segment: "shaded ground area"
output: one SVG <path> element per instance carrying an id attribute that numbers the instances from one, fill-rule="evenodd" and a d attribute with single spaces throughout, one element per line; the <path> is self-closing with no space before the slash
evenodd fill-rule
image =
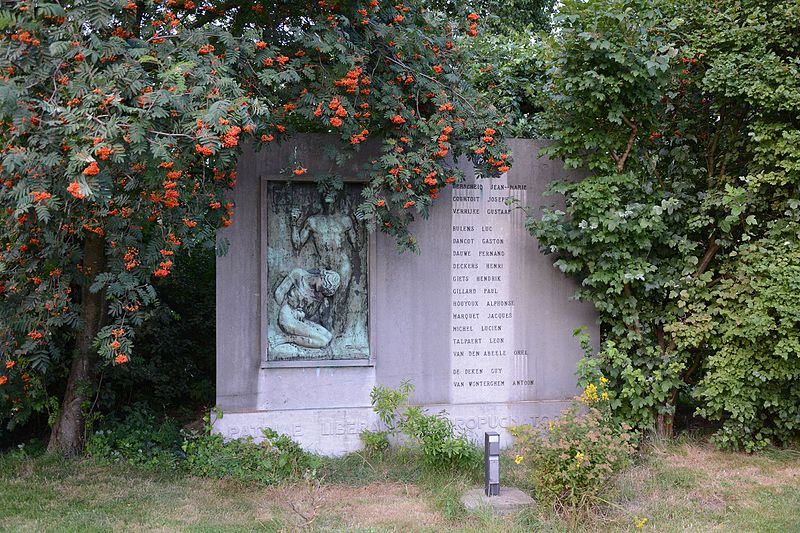
<path id="1" fill-rule="evenodd" d="M 102 466 L 91 460 L 69 461 L 45 457 L 32 459 L 10 454 L 0 457 L 0 529 L 7 531 L 293 531 L 422 531 L 504 532 L 509 531 L 637 531 L 636 523 L 648 518 L 641 530 L 664 531 L 696 531 L 777 532 L 800 531 L 800 451 L 775 450 L 755 455 L 721 452 L 700 441 L 650 446 L 636 467 L 625 473 L 608 492 L 608 504 L 573 525 L 544 509 L 529 509 L 509 518 L 466 513 L 457 501 L 461 493 L 477 480 L 461 476 L 422 473 L 408 462 L 397 458 L 377 460 L 353 456 L 326 465 L 323 483 L 303 482 L 267 488 L 225 481 L 144 472 L 121 466 Z"/>

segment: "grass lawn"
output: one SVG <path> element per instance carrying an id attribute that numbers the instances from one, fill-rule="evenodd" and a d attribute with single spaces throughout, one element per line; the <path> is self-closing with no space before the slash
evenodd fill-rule
<path id="1" fill-rule="evenodd" d="M 478 481 L 464 476 L 426 474 L 399 456 L 379 461 L 354 455 L 330 462 L 325 468 L 323 484 L 296 483 L 273 487 L 263 487 L 233 482 L 145 472 L 128 467 L 101 465 L 91 460 L 71 461 L 45 456 L 32 459 L 13 453 L 0 456 L 0 531 L 298 531 L 357 531 L 361 532 L 412 531 L 516 532 L 521 531 L 638 531 L 634 521 L 648 518 L 641 531 L 675 531 L 800 532 L 800 451 L 775 450 L 755 455 L 721 452 L 698 440 L 649 446 L 635 467 L 622 475 L 608 491 L 608 503 L 575 525 L 560 519 L 545 509 L 529 509 L 510 517 L 494 517 L 487 513 L 469 514 L 457 503 L 461 492 Z"/>

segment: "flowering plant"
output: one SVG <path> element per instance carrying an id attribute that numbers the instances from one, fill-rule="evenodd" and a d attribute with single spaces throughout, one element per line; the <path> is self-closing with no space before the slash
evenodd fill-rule
<path id="1" fill-rule="evenodd" d="M 517 466 L 510 471 L 514 482 L 534 489 L 540 501 L 553 506 L 560 511 L 582 511 L 595 504 L 611 478 L 630 464 L 635 445 L 629 426 L 617 423 L 607 416 L 605 382 L 586 388 L 581 396 L 555 421 L 548 422 L 547 427 L 518 426 L 510 430 L 517 440 L 508 452 Z"/>

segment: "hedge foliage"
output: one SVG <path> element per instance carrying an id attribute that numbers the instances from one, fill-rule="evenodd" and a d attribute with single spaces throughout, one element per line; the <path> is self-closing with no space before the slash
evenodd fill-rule
<path id="1" fill-rule="evenodd" d="M 581 365 L 583 385 L 602 375 L 610 379 L 610 402 L 616 413 L 641 428 L 653 427 L 668 434 L 680 398 L 697 406 L 696 412 L 719 424 L 715 439 L 720 445 L 751 450 L 797 437 L 800 421 L 797 380 L 800 367 L 800 299 L 800 254 L 800 4 L 770 0 L 718 1 L 569 0 L 563 3 L 554 32 L 537 46 L 538 67 L 530 75 L 538 87 L 544 112 L 538 116 L 540 129 L 556 141 L 545 151 L 589 172 L 584 181 L 556 183 L 550 191 L 564 196 L 565 204 L 530 216 L 527 226 L 562 271 L 580 281 L 579 297 L 593 302 L 601 314 L 602 352 Z"/>

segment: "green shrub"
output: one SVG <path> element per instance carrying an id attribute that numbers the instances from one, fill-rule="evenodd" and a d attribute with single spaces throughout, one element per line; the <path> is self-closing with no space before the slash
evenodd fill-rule
<path id="1" fill-rule="evenodd" d="M 587 171 L 583 180 L 565 179 L 550 186 L 550 192 L 561 196 L 558 209 L 532 210 L 526 224 L 544 252 L 554 254 L 555 266 L 578 282 L 577 297 L 592 302 L 599 314 L 602 348 L 599 355 L 583 362 L 582 378 L 597 372 L 609 379 L 614 411 L 639 429 L 655 428 L 662 436 L 671 436 L 676 408 L 697 403 L 696 413 L 722 426 L 714 440 L 718 445 L 751 450 L 800 437 L 798 397 L 800 309 L 798 275 L 800 268 L 800 199 L 800 123 L 797 116 L 800 88 L 797 3 L 760 0 L 654 0 L 563 0 L 551 35 L 525 53 L 538 54 L 531 92 L 539 96 L 543 110 L 537 116 L 539 132 L 554 141 L 543 152 Z"/>
<path id="2" fill-rule="evenodd" d="M 582 398 L 583 403 L 575 403 L 561 414 L 557 421 L 549 423 L 546 430 L 529 426 L 521 426 L 510 429 L 517 440 L 509 452 L 517 466 L 511 469 L 510 478 L 514 482 L 534 489 L 540 502 L 562 512 L 583 512 L 598 502 L 609 481 L 614 475 L 630 465 L 635 446 L 627 425 L 620 425 L 603 413 L 605 400 L 598 399 L 596 387 L 593 393 L 590 388 Z M 599 405 L 586 407 L 586 403 Z"/>
<path id="3" fill-rule="evenodd" d="M 255 482 L 265 484 L 272 484 L 291 478 L 299 478 L 309 473 L 314 476 L 320 464 L 318 458 L 306 452 L 295 441 L 268 428 L 263 430 L 264 439 L 258 443 L 251 437 L 226 441 L 221 434 L 205 434 L 186 440 L 182 448 L 186 455 L 185 464 L 186 471 L 192 475 L 222 479 L 227 478 L 247 482 Z"/>
<path id="4" fill-rule="evenodd" d="M 129 463 L 133 466 L 162 470 L 180 470 L 183 453 L 181 447 L 184 437 L 179 425 L 174 419 L 157 416 L 154 412 L 140 406 L 133 406 L 123 419 L 110 419 L 105 421 L 100 429 L 94 432 L 87 441 L 86 450 L 89 455 L 101 461 Z"/>
<path id="5" fill-rule="evenodd" d="M 445 417 L 443 413 L 427 414 L 422 408 L 408 405 L 408 399 L 415 386 L 405 379 L 397 390 L 382 386 L 375 386 L 371 392 L 371 399 L 374 410 L 387 428 L 386 437 L 393 436 L 402 435 L 420 448 L 424 464 L 433 469 L 456 469 L 476 471 L 480 468 L 482 453 L 464 434 L 457 434 L 451 421 Z"/>
<path id="6" fill-rule="evenodd" d="M 203 477 L 236 479 L 240 481 L 271 484 L 292 478 L 315 475 L 319 464 L 319 458 L 306 452 L 293 440 L 268 428 L 263 430 L 264 439 L 257 444 L 252 437 L 230 440 L 225 440 L 221 434 L 212 434 L 210 430 L 209 417 L 205 417 L 206 425 L 202 433 L 190 433 L 182 430 L 177 421 L 168 417 L 160 417 L 144 406 L 134 406 L 123 420 L 112 419 L 103 421 L 101 428 L 93 433 L 87 443 L 87 452 L 101 462 L 124 462 L 134 466 L 152 470 L 181 472 Z"/>
<path id="7" fill-rule="evenodd" d="M 681 348 L 688 350 L 709 349 L 711 353 L 705 362 L 704 374 L 693 392 L 700 405 L 698 412 L 707 419 L 722 422 L 712 440 L 720 447 L 755 451 L 771 445 L 789 443 L 800 433 L 800 260 L 800 224 L 775 225 L 768 231 L 765 238 L 742 243 L 738 248 L 738 260 L 721 270 L 722 276 L 709 291 L 700 281 L 697 288 L 687 291 L 686 300 L 692 311 L 686 320 L 672 327 Z"/>
<path id="8" fill-rule="evenodd" d="M 581 329 L 574 332 L 580 340 L 584 355 L 577 365 L 578 385 L 590 389 L 600 384 L 606 396 L 607 402 L 603 404 L 608 416 L 612 414 L 617 421 L 623 421 L 635 427 L 638 431 L 655 429 L 653 411 L 656 406 L 665 405 L 670 401 L 675 388 L 680 386 L 682 365 L 674 361 L 668 362 L 659 359 L 656 349 L 646 348 L 638 355 L 621 347 L 614 340 L 606 340 L 597 354 L 593 355 L 589 336 Z M 648 368 L 639 358 L 643 353 L 656 362 Z"/>
<path id="9" fill-rule="evenodd" d="M 363 430 L 359 435 L 367 454 L 372 455 L 381 456 L 389 447 L 389 431 L 377 431 Z"/>

